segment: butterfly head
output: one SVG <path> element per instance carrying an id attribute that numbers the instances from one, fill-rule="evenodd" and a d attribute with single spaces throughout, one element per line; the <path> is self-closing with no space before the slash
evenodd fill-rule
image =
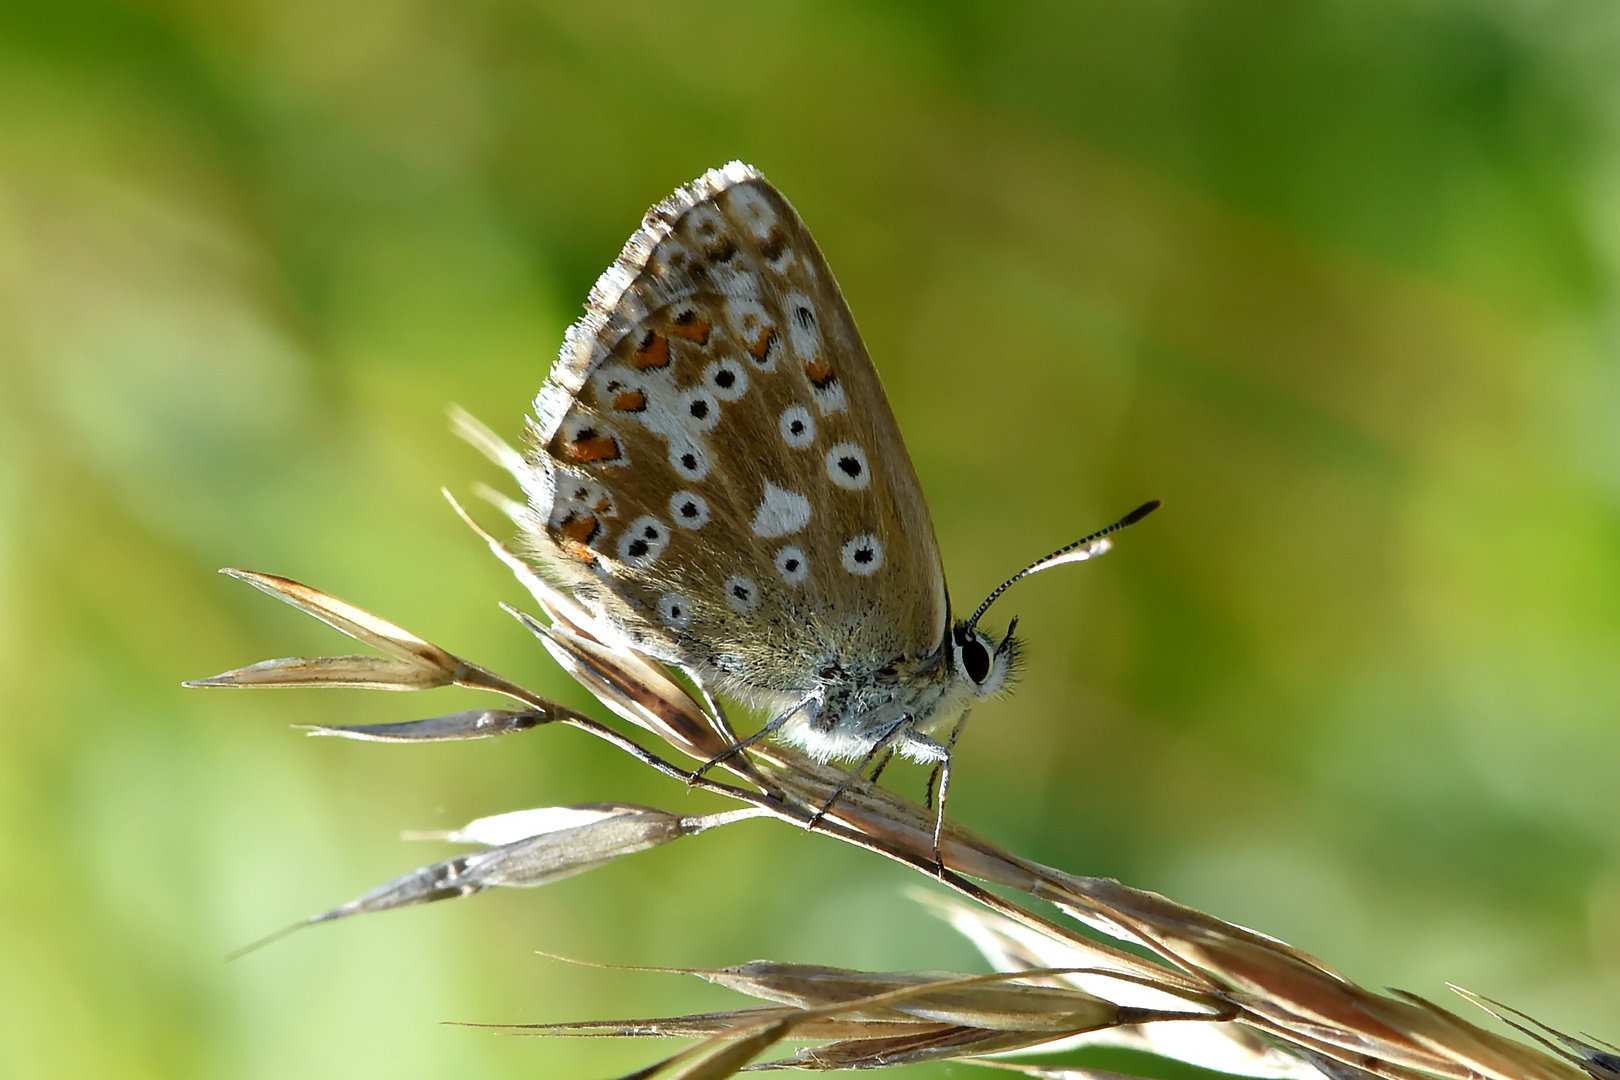
<path id="1" fill-rule="evenodd" d="M 996 642 L 974 625 L 964 621 L 956 622 L 949 637 L 949 665 L 955 682 L 977 698 L 988 698 L 1006 690 L 1010 679 L 1015 673 L 1019 659 L 1019 642 L 1013 632 L 1018 622 L 1015 617 L 1000 642 Z"/>

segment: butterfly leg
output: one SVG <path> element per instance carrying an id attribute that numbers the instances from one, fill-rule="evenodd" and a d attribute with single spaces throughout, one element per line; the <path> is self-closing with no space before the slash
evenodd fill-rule
<path id="1" fill-rule="evenodd" d="M 807 830 L 813 830 L 820 820 L 837 802 L 849 787 L 880 754 L 887 750 L 892 758 L 892 745 L 905 733 L 912 721 L 910 715 L 903 715 L 888 726 L 874 743 L 873 747 L 850 774 L 843 780 L 820 808 L 814 813 L 806 824 Z M 885 757 L 884 766 L 889 761 Z"/>
<path id="2" fill-rule="evenodd" d="M 954 747 L 966 721 L 968 713 L 964 712 L 955 725 L 946 743 L 941 748 L 941 757 L 930 775 L 925 796 L 925 805 L 933 805 L 934 781 L 939 780 L 939 796 L 933 840 L 933 850 L 936 872 L 943 876 L 944 868 L 941 850 L 941 843 Z"/>
<path id="3" fill-rule="evenodd" d="M 878 763 L 868 779 L 868 783 L 873 785 L 877 784 L 883 772 L 894 757 L 896 752 L 892 747 Z"/>
<path id="4" fill-rule="evenodd" d="M 752 745 L 779 730 L 787 721 L 820 698 L 822 692 L 818 689 L 771 720 L 759 731 L 735 743 L 720 753 L 704 762 L 694 771 L 691 782 L 695 782 L 716 765 L 742 752 Z"/>
<path id="5" fill-rule="evenodd" d="M 951 735 L 943 746 L 935 745 L 941 752 L 929 776 L 925 789 L 925 807 L 934 808 L 935 785 L 940 781 L 942 772 L 946 775 L 945 785 L 948 785 L 949 761 L 966 718 L 965 713 L 953 728 Z M 944 797 L 944 784 L 940 789 L 942 804 Z"/>

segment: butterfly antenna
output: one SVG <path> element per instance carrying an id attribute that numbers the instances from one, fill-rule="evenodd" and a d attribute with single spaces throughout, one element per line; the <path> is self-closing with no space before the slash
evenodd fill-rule
<path id="1" fill-rule="evenodd" d="M 966 627 L 971 630 L 998 597 L 1017 582 L 1033 574 L 1065 563 L 1086 561 L 1104 553 L 1111 548 L 1110 535 L 1138 522 L 1161 506 L 1160 500 L 1152 500 L 1138 507 L 1114 523 L 1083 538 L 1069 544 L 1034 562 L 1009 578 L 990 593 L 967 622 Z"/>

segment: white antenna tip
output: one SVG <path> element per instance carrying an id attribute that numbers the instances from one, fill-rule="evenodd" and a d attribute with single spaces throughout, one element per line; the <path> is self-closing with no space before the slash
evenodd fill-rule
<path id="1" fill-rule="evenodd" d="M 1051 558 L 1031 567 L 1027 573 L 1031 574 L 1062 565 L 1087 561 L 1110 551 L 1113 545 L 1109 537 L 1101 537 L 1076 549 Z"/>

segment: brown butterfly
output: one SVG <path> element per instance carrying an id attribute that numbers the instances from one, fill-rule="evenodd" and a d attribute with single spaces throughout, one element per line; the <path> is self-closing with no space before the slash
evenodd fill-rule
<path id="1" fill-rule="evenodd" d="M 1108 549 L 1107 534 L 1139 519 L 1157 502 L 1023 570 L 994 592 L 969 619 L 953 623 L 939 549 L 921 488 L 879 380 L 835 280 L 803 222 L 782 195 L 753 168 L 736 161 L 681 188 L 653 209 L 590 294 L 585 316 L 569 330 L 558 360 L 536 400 L 523 481 L 532 518 L 525 537 L 529 558 L 638 649 L 690 672 L 698 681 L 770 712 L 763 731 L 827 759 L 872 759 L 895 752 L 945 769 L 940 791 L 943 805 L 952 746 L 971 705 L 1003 689 L 1018 657 L 1012 625 L 997 641 L 976 627 L 987 606 L 1014 580 L 1050 566 L 1092 557 Z"/>

